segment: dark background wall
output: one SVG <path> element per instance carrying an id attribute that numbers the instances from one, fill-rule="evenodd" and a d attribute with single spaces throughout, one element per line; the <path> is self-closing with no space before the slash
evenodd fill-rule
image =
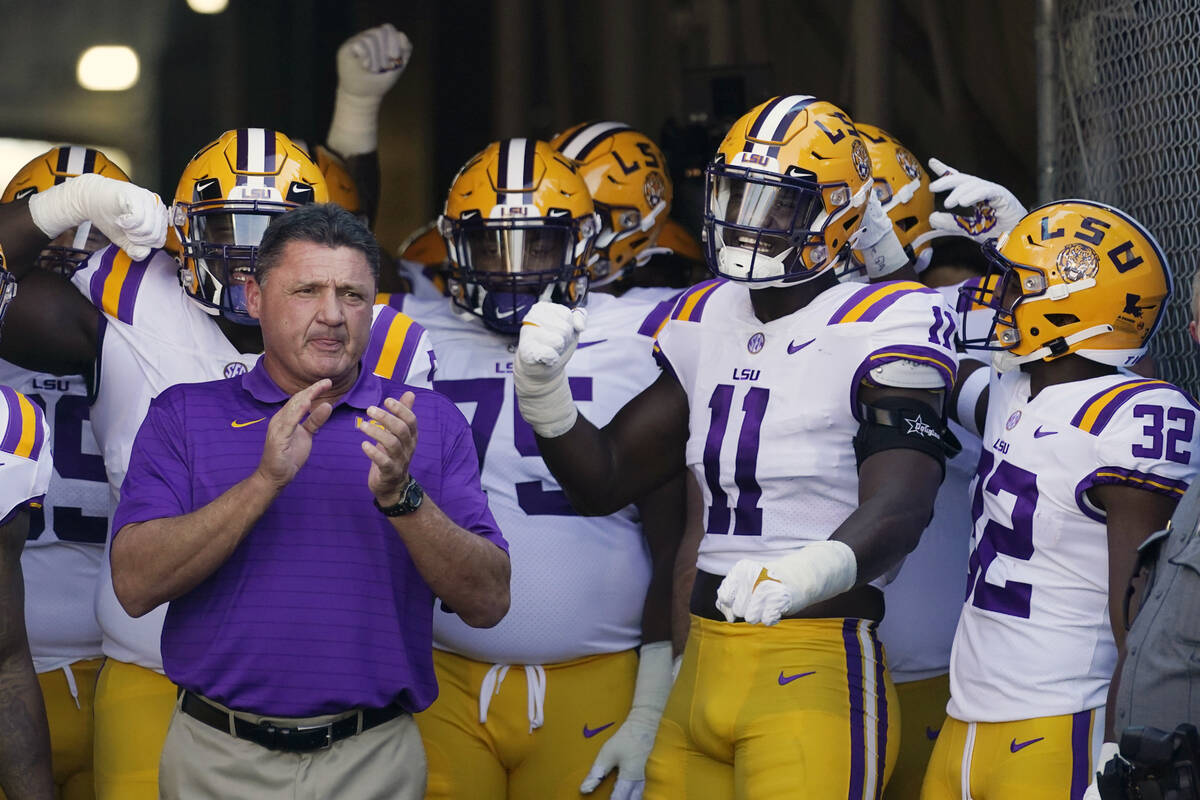
<path id="1" fill-rule="evenodd" d="M 954 166 L 998 179 L 1032 203 L 1036 170 L 1034 0 L 987 3 L 956 0 L 616 0 L 586 4 L 553 0 L 453 0 L 399 3 L 376 0 L 233 0 L 221 15 L 196 15 L 183 0 L 0 0 L 0 135 L 120 146 L 132 156 L 135 179 L 169 197 L 189 155 L 226 128 L 265 125 L 314 141 L 323 139 L 333 106 L 336 47 L 355 31 L 387 21 L 407 32 L 414 44 L 412 62 L 383 105 L 380 136 L 383 182 L 379 236 L 391 248 L 435 214 L 454 171 L 489 140 L 512 135 L 548 136 L 576 121 L 613 117 L 637 126 L 662 142 L 681 183 L 688 168 L 701 164 L 731 119 L 775 93 L 808 93 L 836 102 L 857 118 L 887 127 L 923 159 L 935 154 Z M 140 83 L 126 92 L 90 93 L 75 85 L 75 61 L 87 45 L 125 43 L 137 50 L 143 67 Z M 687 219 L 697 199 L 695 186 L 680 186 L 678 216 Z"/>

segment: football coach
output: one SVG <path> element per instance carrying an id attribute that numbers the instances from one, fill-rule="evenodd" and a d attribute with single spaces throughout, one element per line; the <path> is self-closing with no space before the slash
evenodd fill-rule
<path id="1" fill-rule="evenodd" d="M 435 594 L 472 626 L 492 627 L 508 610 L 510 568 L 506 544 L 487 506 L 470 429 L 455 405 L 436 393 L 381 379 L 362 365 L 372 323 L 379 254 L 374 236 L 355 216 L 332 204 L 317 204 L 276 216 L 262 237 L 253 276 L 224 275 L 226 290 L 243 282 L 248 310 L 261 323 L 265 352 L 251 371 L 222 381 L 172 386 L 154 400 L 136 438 L 113 525 L 112 572 L 117 598 L 134 617 L 170 601 L 161 641 L 165 672 L 182 691 L 162 752 L 160 797 L 287 797 L 422 798 L 426 761 L 412 713 L 426 708 L 438 694 L 432 659 L 432 614 Z"/>

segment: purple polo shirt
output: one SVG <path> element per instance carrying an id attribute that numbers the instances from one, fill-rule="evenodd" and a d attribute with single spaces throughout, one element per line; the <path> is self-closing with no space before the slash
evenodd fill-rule
<path id="1" fill-rule="evenodd" d="M 433 594 L 415 567 L 397 531 L 375 508 L 366 482 L 371 461 L 360 448 L 367 436 L 355 427 L 369 405 L 381 406 L 385 396 L 399 398 L 409 387 L 360 369 L 359 378 L 315 437 L 309 459 L 223 565 L 194 589 L 170 603 L 162 634 L 163 667 L 172 682 L 239 710 L 266 715 L 298 717 L 385 706 L 395 699 L 412 712 L 426 708 L 438 695 L 432 660 Z M 252 371 L 232 379 L 172 386 L 153 400 L 136 438 L 113 524 L 114 532 L 131 523 L 186 514 L 204 506 L 252 473 L 260 459 L 270 419 L 290 397 L 271 380 L 261 359 Z M 416 388 L 414 408 L 420 433 L 409 471 L 454 523 L 508 550 L 482 491 L 470 427 L 453 403 L 435 392 Z"/>

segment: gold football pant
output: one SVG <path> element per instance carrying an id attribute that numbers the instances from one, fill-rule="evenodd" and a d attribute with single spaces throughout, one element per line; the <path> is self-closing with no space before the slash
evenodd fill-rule
<path id="1" fill-rule="evenodd" d="M 918 800 L 929 760 L 946 715 L 945 710 L 950 694 L 948 673 L 930 678 L 896 684 L 896 691 L 901 711 L 900 742 L 899 756 L 884 794 L 885 800 Z"/>
<path id="2" fill-rule="evenodd" d="M 1103 709 L 1094 709 L 1072 714 L 998 723 L 968 723 L 946 716 L 932 755 L 922 789 L 921 800 L 958 800 L 967 796 L 975 800 L 1079 800 L 1092 779 L 1102 737 Z"/>
<path id="3" fill-rule="evenodd" d="M 415 716 L 425 747 L 428 769 L 426 800 L 580 799 L 579 789 L 600 748 L 622 724 L 631 706 L 638 659 L 633 650 L 529 668 L 517 664 L 507 669 L 435 649 L 434 660 L 440 695 L 431 707 Z M 588 798 L 609 798 L 615 781 L 614 770 Z M 538 728 L 531 725 L 540 710 L 544 721 Z M 486 722 L 480 723 L 481 709 L 486 712 Z"/>
<path id="4" fill-rule="evenodd" d="M 72 663 L 67 667 L 41 673 L 37 676 L 44 700 L 49 727 L 53 775 L 59 800 L 90 800 L 94 799 L 93 778 L 93 707 L 97 676 L 103 659 L 92 659 Z M 0 790 L 0 800 L 6 799 L 4 793 Z"/>
<path id="5" fill-rule="evenodd" d="M 156 671 L 107 658 L 99 674 L 96 688 L 94 769 L 97 800 L 158 800 L 158 769 L 163 744 L 177 698 L 177 689 L 169 679 Z"/>
<path id="6" fill-rule="evenodd" d="M 646 800 L 752 800 L 763 798 L 850 798 L 854 800 L 877 800 L 896 760 L 898 722 L 895 690 L 889 678 L 873 621 L 853 619 L 786 619 L 772 627 L 713 621 L 693 615 L 682 665 L 667 706 L 647 768 Z"/>

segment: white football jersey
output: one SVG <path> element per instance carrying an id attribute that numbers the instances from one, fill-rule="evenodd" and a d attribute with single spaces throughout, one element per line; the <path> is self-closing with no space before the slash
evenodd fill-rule
<path id="1" fill-rule="evenodd" d="M 40 673 L 101 655 L 101 635 L 95 612 L 95 594 L 108 526 L 109 494 L 103 459 L 92 432 L 87 384 L 81 376 L 60 376 L 30 371 L 0 360 L 0 383 L 19 391 L 42 409 L 50 431 L 50 443 L 55 454 L 54 470 L 43 506 L 31 511 L 29 535 L 20 559 L 25 585 L 25 622 L 35 669 Z"/>
<path id="2" fill-rule="evenodd" d="M 53 469 L 48 426 L 40 407 L 27 397 L 7 386 L 0 385 L 0 521 L 7 522 L 17 512 L 23 509 L 34 510 L 41 504 L 50 484 Z"/>
<path id="3" fill-rule="evenodd" d="M 471 628 L 439 605 L 434 618 L 435 646 L 486 663 L 527 664 L 557 663 L 589 655 L 627 650 L 640 644 L 642 611 L 650 575 L 650 558 L 633 505 L 605 518 L 577 516 L 540 456 L 532 429 L 520 415 L 511 378 L 517 340 L 492 332 L 477 319 L 456 313 L 447 298 L 424 300 L 407 297 L 402 309 L 427 327 L 439 355 L 433 387 L 457 403 L 470 422 L 481 464 L 481 479 L 491 509 L 508 542 L 512 565 L 510 610 L 500 623 L 491 629 Z M 632 302 L 597 293 L 589 295 L 587 326 L 565 371 L 580 413 L 597 426 L 605 426 L 623 405 L 657 378 L 660 372 L 651 355 L 652 337 L 671 309 L 677 290 L 661 290 L 654 301 Z"/>
<path id="4" fill-rule="evenodd" d="M 947 461 L 945 477 L 935 501 L 934 515 L 915 550 L 907 556 L 897 577 L 885 587 L 886 613 L 877 633 L 885 646 L 889 669 L 894 683 L 909 682 L 946 674 L 949 669 L 951 649 L 965 590 L 971 521 L 969 488 L 979 460 L 980 438 L 951 420 L 948 426 L 962 445 L 962 453 Z M 937 288 L 949 307 L 957 308 L 960 300 L 958 285 Z M 968 322 L 974 332 L 975 317 L 982 325 L 984 315 L 990 321 L 991 311 L 973 313 Z"/>
<path id="5" fill-rule="evenodd" d="M 115 509 L 136 435 L 152 399 L 173 384 L 215 380 L 241 375 L 253 367 L 260 355 L 239 353 L 209 314 L 181 290 L 176 274 L 178 265 L 165 251 L 155 251 L 150 258 L 137 263 L 113 245 L 92 255 L 85 267 L 76 272 L 72 281 L 103 313 L 96 396 L 91 415 L 95 436 L 104 457 L 111 494 L 109 515 Z M 106 549 L 96 603 L 105 656 L 161 671 L 160 638 L 166 605 L 136 620 L 128 616 L 115 598 Z M 434 360 L 427 335 L 411 319 L 385 306 L 376 306 L 371 338 L 365 358 L 377 374 L 428 387 L 428 374 Z"/>
<path id="6" fill-rule="evenodd" d="M 1099 484 L 1120 484 L 1180 497 L 1200 461 L 1196 405 L 1183 391 L 1164 381 L 1144 379 L 1127 372 L 1046 387 L 1031 401 L 1029 375 L 1015 371 L 992 375 L 981 458 L 972 492 L 974 524 L 966 596 L 952 652 L 950 715 L 965 722 L 1009 721 L 1075 713 L 1104 705 L 1117 654 L 1109 620 L 1108 543 L 1104 512 L 1091 504 L 1086 490 Z"/>
<path id="7" fill-rule="evenodd" d="M 957 363 L 951 340 L 956 324 L 938 292 L 908 281 L 868 285 L 845 283 L 830 287 L 797 312 L 764 324 L 753 313 L 748 287 L 716 279 L 696 286 L 683 296 L 658 337 L 657 349 L 664 365 L 676 375 L 688 396 L 690 413 L 686 460 L 702 491 L 706 532 L 699 546 L 698 569 L 724 575 L 741 558 L 770 561 L 814 541 L 826 540 L 858 506 L 858 476 L 852 440 L 860 427 L 857 389 L 874 369 L 894 361 L 909 361 L 935 368 L 947 390 L 952 385 Z"/>

